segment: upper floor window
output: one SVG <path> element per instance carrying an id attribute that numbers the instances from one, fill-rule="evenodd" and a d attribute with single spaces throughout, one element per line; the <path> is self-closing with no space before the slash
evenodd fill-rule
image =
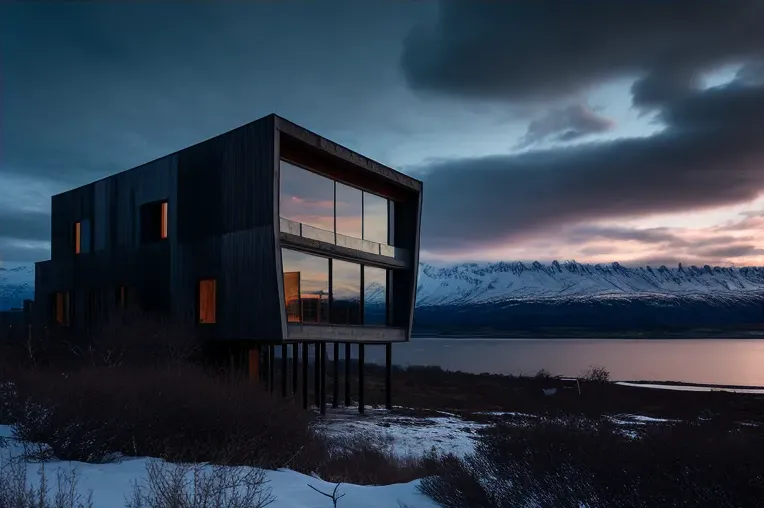
<path id="1" fill-rule="evenodd" d="M 89 253 L 91 249 L 91 224 L 89 219 L 83 219 L 75 223 L 74 228 L 74 248 L 75 254 Z"/>
<path id="2" fill-rule="evenodd" d="M 329 232 L 335 232 L 334 213 L 334 204 L 335 196 L 334 181 L 286 162 L 282 161 L 280 165 L 280 216 L 290 220 Z"/>
<path id="3" fill-rule="evenodd" d="M 379 253 L 379 245 L 390 245 L 389 222 L 389 200 L 330 179 L 282 160 L 280 166 L 280 217 L 299 224 L 295 230 L 289 229 L 284 231 L 318 240 Z M 355 240 L 361 239 L 378 244 L 376 250 L 371 246 Z"/>
<path id="4" fill-rule="evenodd" d="M 159 201 L 142 205 L 140 211 L 140 227 L 141 243 L 149 243 L 168 238 L 168 201 Z"/>

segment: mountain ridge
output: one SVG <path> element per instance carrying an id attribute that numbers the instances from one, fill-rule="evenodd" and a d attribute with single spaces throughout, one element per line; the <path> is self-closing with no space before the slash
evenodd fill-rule
<path id="1" fill-rule="evenodd" d="M 728 267 L 694 266 L 626 267 L 617 262 L 605 264 L 589 264 L 572 261 L 542 263 L 513 261 L 489 263 L 460 263 L 440 267 L 426 262 L 420 263 L 415 320 L 415 329 L 437 330 L 442 328 L 491 329 L 558 327 L 639 327 L 674 326 L 678 327 L 747 325 L 764 321 L 764 267 Z M 23 298 L 33 298 L 34 267 L 0 268 L 0 310 L 21 306 Z M 366 303 L 381 303 L 382 287 L 373 287 L 366 290 Z"/>

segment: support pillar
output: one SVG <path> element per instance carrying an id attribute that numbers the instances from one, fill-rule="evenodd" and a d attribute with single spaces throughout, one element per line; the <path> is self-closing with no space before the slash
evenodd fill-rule
<path id="1" fill-rule="evenodd" d="M 364 367 L 365 357 L 364 344 L 359 342 L 358 346 L 359 352 L 358 365 L 359 387 L 359 393 L 358 397 L 359 401 L 359 413 L 363 413 L 365 409 L 364 404 Z"/>
<path id="2" fill-rule="evenodd" d="M 308 408 L 308 372 L 309 350 L 309 345 L 307 342 L 303 342 L 302 345 L 302 398 L 303 408 L 306 409 Z"/>
<path id="3" fill-rule="evenodd" d="M 317 408 L 320 406 L 321 379 L 320 376 L 320 346 L 317 341 L 314 345 L 314 359 L 313 363 L 314 369 L 314 403 Z"/>
<path id="4" fill-rule="evenodd" d="M 339 353 L 340 349 L 339 347 L 339 343 L 335 342 L 333 349 L 333 393 L 332 408 L 338 408 L 339 390 Z"/>
<path id="5" fill-rule="evenodd" d="M 351 355 L 351 343 L 345 343 L 345 357 L 344 355 L 345 369 L 344 381 L 345 383 L 345 406 L 348 407 L 351 405 Z"/>
<path id="6" fill-rule="evenodd" d="M 275 379 L 275 344 L 269 344 L 268 347 L 269 369 L 268 376 L 269 374 L 269 385 L 268 383 L 270 393 L 273 393 L 274 389 Z"/>
<path id="7" fill-rule="evenodd" d="M 386 351 L 386 366 L 385 387 L 386 391 L 385 395 L 386 399 L 386 408 L 391 411 L 392 407 L 392 343 L 388 343 L 385 345 Z"/>
<path id="8" fill-rule="evenodd" d="M 257 346 L 258 376 L 258 382 L 262 383 L 264 379 L 265 366 L 264 361 L 263 348 L 262 344 L 258 344 Z"/>
<path id="9" fill-rule="evenodd" d="M 298 388 L 298 382 L 299 360 L 299 354 L 298 343 L 292 343 L 292 394 L 296 395 Z"/>
<path id="10" fill-rule="evenodd" d="M 326 414 L 326 350 L 326 342 L 321 342 L 319 346 L 320 356 L 319 360 L 320 364 L 320 414 Z"/>
<path id="11" fill-rule="evenodd" d="M 282 393 L 282 397 L 287 397 L 288 382 L 288 360 L 287 345 L 282 343 L 281 348 L 281 373 Z"/>

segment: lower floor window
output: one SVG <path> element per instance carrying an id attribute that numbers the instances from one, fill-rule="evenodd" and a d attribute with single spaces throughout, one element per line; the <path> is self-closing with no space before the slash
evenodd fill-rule
<path id="1" fill-rule="evenodd" d="M 388 324 L 388 270 L 336 259 L 320 257 L 289 249 L 282 249 L 282 262 L 284 291 L 287 322 L 316 324 L 321 323 L 353 325 L 371 325 L 384 326 Z"/>
<path id="2" fill-rule="evenodd" d="M 206 279 L 199 282 L 199 300 L 198 305 L 199 319 L 199 323 L 208 324 L 216 323 L 216 279 Z"/>
<path id="3" fill-rule="evenodd" d="M 54 294 L 54 319 L 57 325 L 68 326 L 70 323 L 70 292 L 58 292 Z"/>

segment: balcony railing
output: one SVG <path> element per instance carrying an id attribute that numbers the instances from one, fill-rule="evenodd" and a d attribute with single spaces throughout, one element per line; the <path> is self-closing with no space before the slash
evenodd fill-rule
<path id="1" fill-rule="evenodd" d="M 399 260 L 405 260 L 408 255 L 408 250 L 367 240 L 355 238 L 311 226 L 280 217 L 280 231 L 286 233 L 305 238 L 319 241 L 372 254 L 393 258 Z"/>

